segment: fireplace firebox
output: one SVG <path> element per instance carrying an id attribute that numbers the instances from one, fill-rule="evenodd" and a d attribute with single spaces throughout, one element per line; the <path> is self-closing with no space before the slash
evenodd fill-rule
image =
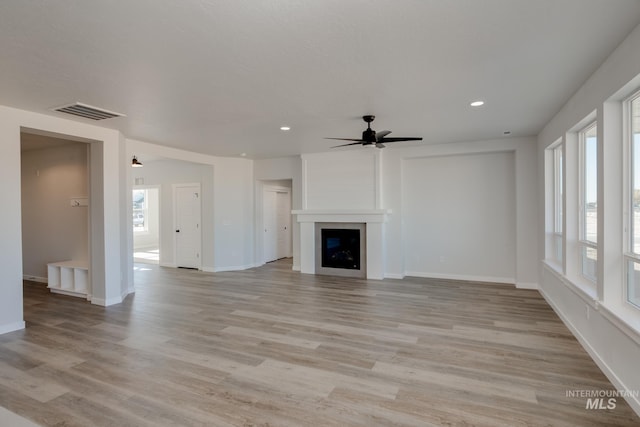
<path id="1" fill-rule="evenodd" d="M 323 274 L 337 275 L 355 277 L 366 277 L 365 235 L 366 225 L 361 223 L 316 223 L 316 273 Z"/>
<path id="2" fill-rule="evenodd" d="M 321 230 L 321 261 L 322 267 L 350 269 L 360 269 L 360 229 L 344 229 L 326 228 Z"/>

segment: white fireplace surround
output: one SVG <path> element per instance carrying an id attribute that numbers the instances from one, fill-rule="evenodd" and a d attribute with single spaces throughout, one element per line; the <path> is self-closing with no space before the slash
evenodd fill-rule
<path id="1" fill-rule="evenodd" d="M 315 223 L 366 223 L 366 279 L 384 279 L 384 259 L 383 226 L 392 211 L 385 209 L 353 210 L 307 210 L 292 210 L 300 226 L 300 272 L 310 274 L 315 274 L 315 242 Z"/>

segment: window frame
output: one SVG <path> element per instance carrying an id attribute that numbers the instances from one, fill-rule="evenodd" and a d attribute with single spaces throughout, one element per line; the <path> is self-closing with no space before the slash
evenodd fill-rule
<path id="1" fill-rule="evenodd" d="M 137 234 L 149 232 L 148 223 L 148 217 L 149 213 L 148 204 L 148 188 L 132 188 L 132 216 L 135 216 L 136 212 L 141 212 L 144 218 L 143 227 L 137 227 L 133 223 L 132 226 L 133 232 Z M 143 208 L 136 208 L 133 204 L 133 195 L 135 191 L 144 192 Z"/>
<path id="2" fill-rule="evenodd" d="M 588 189 L 587 184 L 587 134 L 594 130 L 596 134 L 596 147 L 599 142 L 597 136 L 597 121 L 593 120 L 584 126 L 577 132 L 578 136 L 578 155 L 579 159 L 578 196 L 579 209 L 578 222 L 578 245 L 580 260 L 579 274 L 593 285 L 597 285 L 597 274 L 598 252 L 597 244 L 598 237 L 597 218 L 598 208 L 597 204 L 598 194 L 597 181 L 598 177 L 597 162 L 597 147 L 596 150 L 596 171 L 595 175 L 596 193 L 596 240 L 592 241 L 587 238 L 587 193 Z M 594 264 L 595 270 L 593 276 L 586 272 L 586 265 L 585 261 L 588 257 L 589 250 L 595 252 L 595 257 Z"/>
<path id="3" fill-rule="evenodd" d="M 552 259 L 562 265 L 564 261 L 563 247 L 564 245 L 564 217 L 564 192 L 563 188 L 564 184 L 564 169 L 563 165 L 564 153 L 564 143 L 561 139 L 550 147 L 552 158 L 553 176 L 551 185 L 552 197 L 553 197 L 552 228 L 551 232 L 552 236 Z"/>
<path id="4" fill-rule="evenodd" d="M 634 264 L 640 264 L 640 251 L 635 252 L 635 228 L 634 178 L 637 168 L 640 168 L 640 160 L 637 165 L 634 160 L 636 156 L 636 150 L 634 149 L 633 106 L 633 101 L 639 101 L 639 110 L 640 108 L 640 89 L 628 97 L 623 102 L 624 142 L 625 167 L 626 171 L 624 179 L 625 183 L 624 211 L 625 217 L 624 224 L 625 236 L 623 236 L 624 246 L 622 259 L 623 265 L 623 299 L 625 306 L 630 307 L 636 311 L 640 311 L 640 296 L 638 296 L 639 301 L 635 304 L 631 299 L 629 273 Z"/>

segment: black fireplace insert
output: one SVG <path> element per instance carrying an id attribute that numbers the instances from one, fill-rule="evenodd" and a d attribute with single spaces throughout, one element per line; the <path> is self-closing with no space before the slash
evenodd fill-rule
<path id="1" fill-rule="evenodd" d="M 321 252 L 322 250 L 321 263 L 322 267 L 347 269 L 360 270 L 360 230 L 356 229 L 339 229 L 323 228 L 321 231 Z"/>

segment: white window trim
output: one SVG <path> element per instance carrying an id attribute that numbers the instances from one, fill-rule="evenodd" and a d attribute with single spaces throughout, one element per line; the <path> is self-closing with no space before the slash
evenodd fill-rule
<path id="1" fill-rule="evenodd" d="M 148 219 L 149 214 L 148 199 L 148 187 L 140 187 L 134 186 L 132 191 L 145 191 L 145 201 L 143 210 L 143 214 L 145 219 L 144 227 L 137 229 L 137 227 L 132 227 L 135 234 L 140 235 L 149 234 Z M 131 212 L 140 211 L 134 208 Z"/>
<path id="2" fill-rule="evenodd" d="M 578 180 L 578 240 L 577 244 L 579 252 L 580 265 L 578 271 L 581 278 L 586 280 L 589 286 L 597 286 L 597 277 L 591 277 L 584 273 L 584 267 L 582 263 L 583 258 L 582 253 L 585 248 L 590 248 L 596 251 L 596 257 L 598 257 L 597 243 L 586 239 L 586 175 L 586 151 L 585 147 L 586 141 L 585 134 L 599 124 L 594 119 L 577 131 L 578 137 L 578 155 L 579 159 L 578 166 L 578 171 L 579 175 Z"/>
<path id="3" fill-rule="evenodd" d="M 634 253 L 634 240 L 635 228 L 633 211 L 633 178 L 635 174 L 634 167 L 634 160 L 635 154 L 633 148 L 633 123 L 631 106 L 632 102 L 640 98 L 640 90 L 634 93 L 623 101 L 623 134 L 624 178 L 623 189 L 624 193 L 623 202 L 623 229 L 625 234 L 623 238 L 624 245 L 622 257 L 623 281 L 621 314 L 624 320 L 636 322 L 631 326 L 640 327 L 640 307 L 629 300 L 629 262 L 640 263 L 640 253 Z"/>

